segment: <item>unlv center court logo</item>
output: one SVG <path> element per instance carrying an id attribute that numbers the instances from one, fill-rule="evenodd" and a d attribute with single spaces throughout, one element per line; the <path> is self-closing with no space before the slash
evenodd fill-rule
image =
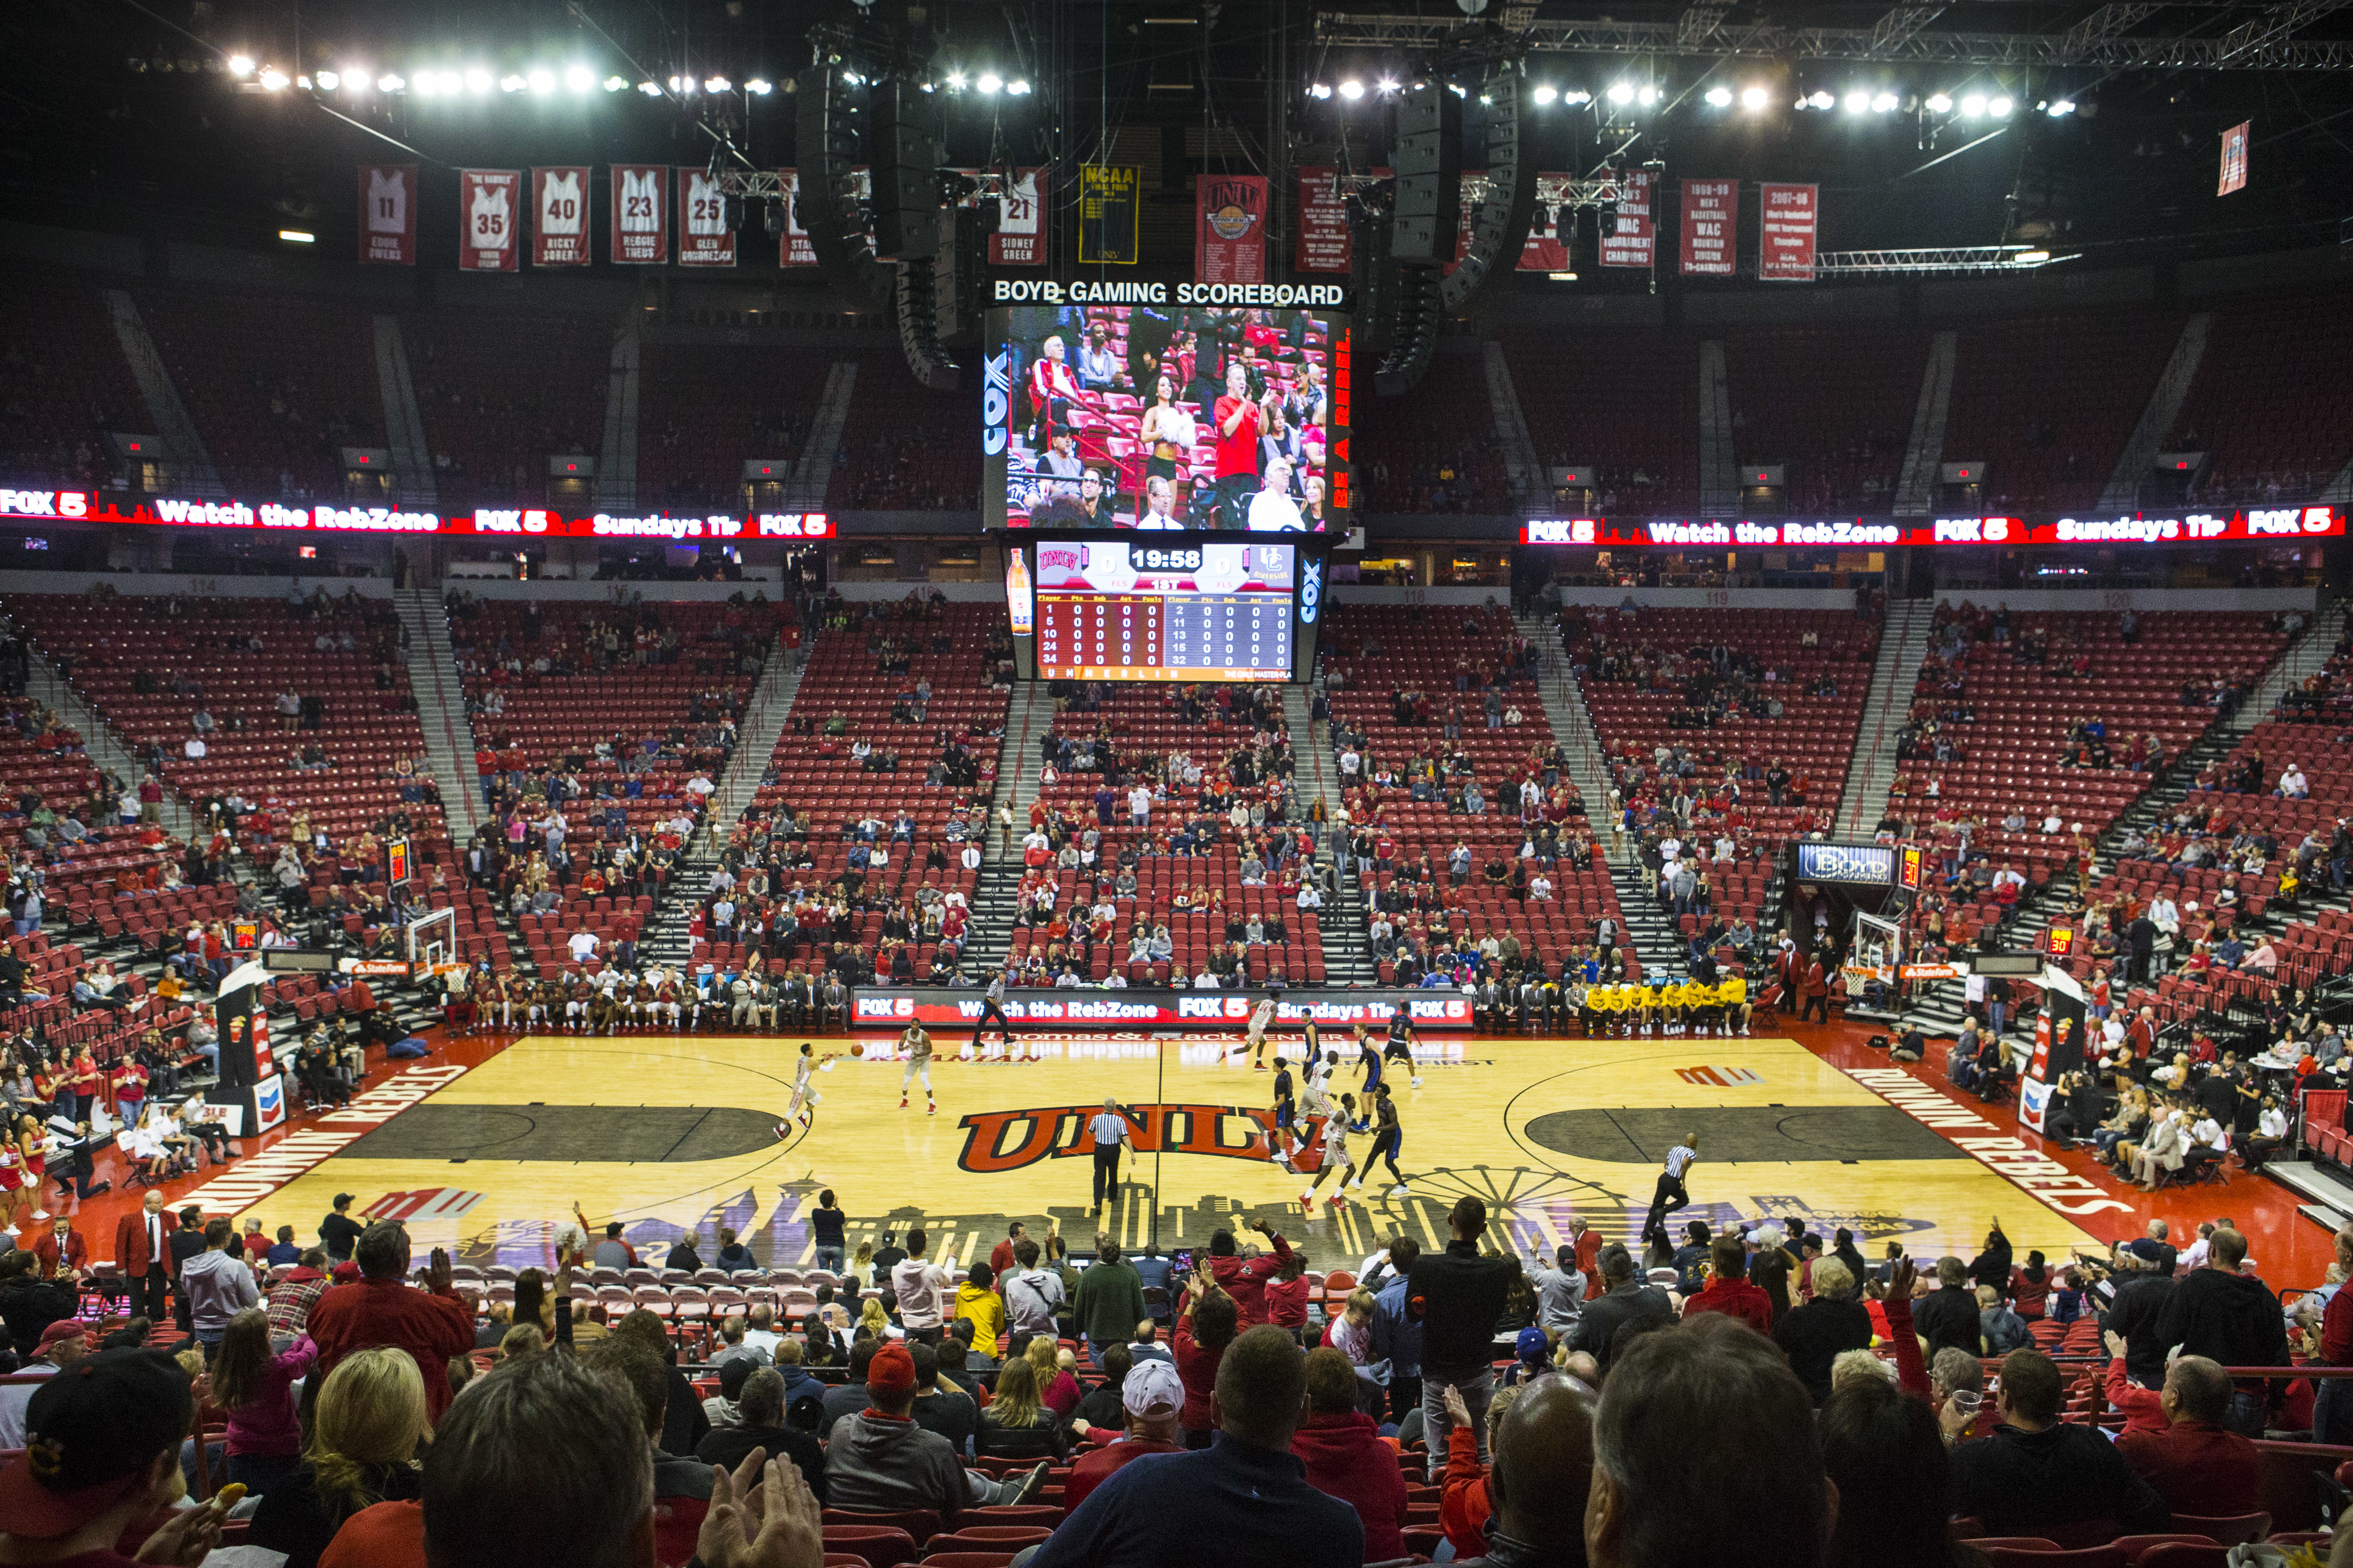
<path id="1" fill-rule="evenodd" d="M 957 1163 L 964 1171 L 994 1174 L 1018 1171 L 1045 1160 L 1092 1155 L 1087 1124 L 1102 1110 L 1099 1101 L 1086 1104 L 1000 1110 L 966 1115 L 959 1124 L 966 1136 Z M 1271 1108 L 1179 1103 L 1121 1106 L 1134 1148 L 1140 1155 L 1159 1152 L 1259 1160 L 1271 1160 L 1274 1121 Z M 1303 1118 L 1296 1129 L 1303 1140 L 1311 1142 L 1320 1118 Z"/>

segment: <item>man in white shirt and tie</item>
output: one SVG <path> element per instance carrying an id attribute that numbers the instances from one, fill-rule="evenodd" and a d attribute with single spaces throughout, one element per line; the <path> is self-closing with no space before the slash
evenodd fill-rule
<path id="1" fill-rule="evenodd" d="M 1090 1120 L 1089 1128 L 1093 1152 L 1092 1216 L 1100 1217 L 1104 1202 L 1116 1194 L 1118 1184 L 1118 1160 L 1123 1147 L 1134 1152 L 1130 1124 L 1118 1111 L 1114 1098 L 1106 1096 L 1101 1111 Z"/>
<path id="2" fill-rule="evenodd" d="M 1674 1212 L 1689 1205 L 1690 1200 L 1685 1185 L 1685 1176 L 1696 1158 L 1697 1133 L 1692 1132 L 1668 1152 L 1640 1239 L 1646 1244 L 1656 1234 L 1662 1234 L 1667 1218 Z"/>

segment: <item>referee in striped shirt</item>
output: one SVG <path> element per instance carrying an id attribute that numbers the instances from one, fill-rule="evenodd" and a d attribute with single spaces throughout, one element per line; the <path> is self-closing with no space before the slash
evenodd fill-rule
<path id="1" fill-rule="evenodd" d="M 1646 1245 L 1655 1234 L 1662 1234 L 1668 1215 L 1689 1205 L 1690 1200 L 1685 1185 L 1686 1173 L 1697 1159 L 1698 1134 L 1689 1131 L 1683 1141 L 1669 1150 L 1640 1239 Z"/>

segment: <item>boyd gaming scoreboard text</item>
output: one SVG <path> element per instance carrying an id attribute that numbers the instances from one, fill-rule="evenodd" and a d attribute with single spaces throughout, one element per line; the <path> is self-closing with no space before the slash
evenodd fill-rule
<path id="1" fill-rule="evenodd" d="M 1157 545 L 1114 539 L 1037 545 L 1037 663 L 1040 679 L 1284 682 L 1291 673 L 1298 558 L 1293 546 L 1249 542 Z"/>

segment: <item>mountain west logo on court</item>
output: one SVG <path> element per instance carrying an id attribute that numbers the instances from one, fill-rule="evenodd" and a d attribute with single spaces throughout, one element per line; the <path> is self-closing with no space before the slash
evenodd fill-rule
<path id="1" fill-rule="evenodd" d="M 1763 1075 L 1750 1068 L 1712 1065 L 1700 1065 L 1675 1069 L 1676 1077 L 1688 1084 L 1724 1087 L 1763 1083 Z"/>

